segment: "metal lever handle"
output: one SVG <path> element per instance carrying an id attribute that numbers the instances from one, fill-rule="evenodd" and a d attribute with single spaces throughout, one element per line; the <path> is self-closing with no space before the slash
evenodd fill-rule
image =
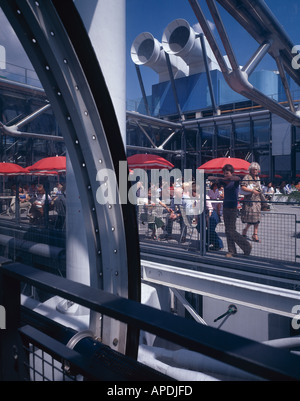
<path id="1" fill-rule="evenodd" d="M 229 304 L 228 310 L 223 314 L 215 319 L 214 322 L 215 322 L 229 315 L 235 314 L 237 311 L 237 307 L 235 305 L 231 304 L 230 306 Z"/>

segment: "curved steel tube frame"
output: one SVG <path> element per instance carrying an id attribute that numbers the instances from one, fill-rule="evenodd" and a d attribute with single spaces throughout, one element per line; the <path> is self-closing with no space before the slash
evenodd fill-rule
<path id="1" fill-rule="evenodd" d="M 293 46 L 283 30 L 272 15 L 269 9 L 262 0 L 217 0 L 221 5 L 261 44 L 255 53 L 242 69 L 240 69 L 217 7 L 215 0 L 206 0 L 209 9 L 230 62 L 231 68 L 227 66 L 215 38 L 204 14 L 197 0 L 188 0 L 200 25 L 215 55 L 227 84 L 236 92 L 261 105 L 296 126 L 300 126 L 300 117 L 299 110 L 295 111 L 285 74 L 285 70 L 299 85 L 300 77 L 300 73 L 291 68 L 291 50 Z M 289 108 L 285 108 L 279 103 L 264 94 L 254 87 L 248 80 L 249 76 L 267 52 L 269 53 L 276 61 L 289 104 Z"/>
<path id="2" fill-rule="evenodd" d="M 64 137 L 76 179 L 82 204 L 87 238 L 90 266 L 91 286 L 140 302 L 140 263 L 138 233 L 134 206 L 130 204 L 100 205 L 96 199 L 96 193 L 100 183 L 95 180 L 99 168 L 114 169 L 118 183 L 119 171 L 119 161 L 126 161 L 126 156 L 113 106 L 100 68 L 84 26 L 72 0 L 51 0 L 47 1 L 19 0 L 0 0 L 0 5 L 16 33 L 33 65 L 46 93 Z M 113 349 L 136 358 L 138 342 L 138 330 L 107 318 L 103 319 L 98 315 L 92 315 L 90 328 L 102 341 Z"/>

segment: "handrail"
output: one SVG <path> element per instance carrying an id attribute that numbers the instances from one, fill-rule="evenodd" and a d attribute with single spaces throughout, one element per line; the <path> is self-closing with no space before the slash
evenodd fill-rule
<path id="1" fill-rule="evenodd" d="M 54 295 L 58 295 L 75 302 L 95 311 L 152 333 L 176 343 L 188 349 L 195 351 L 243 370 L 247 372 L 268 380 L 300 380 L 299 364 L 300 360 L 299 356 L 290 354 L 287 350 L 276 349 L 248 339 L 210 327 L 199 324 L 195 322 L 112 294 L 44 272 L 23 264 L 16 263 L 1 266 L 0 271 L 2 278 L 2 287 L 0 293 L 7 311 L 8 321 L 7 329 L 17 329 L 18 324 L 16 306 L 18 282 L 22 281 L 42 289 Z M 14 288 L 15 294 L 11 293 Z"/>

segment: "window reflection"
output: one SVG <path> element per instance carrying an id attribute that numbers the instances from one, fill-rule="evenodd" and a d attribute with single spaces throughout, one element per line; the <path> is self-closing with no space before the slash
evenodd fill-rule
<path id="1" fill-rule="evenodd" d="M 46 95 L 27 55 L 1 9 L 0 11 L 0 120 L 6 129 L 2 129 L 0 143 L 0 164 L 3 168 L 0 172 L 0 256 L 43 268 L 47 267 L 60 269 L 60 275 L 65 269 L 65 249 L 66 185 L 66 173 L 52 173 L 42 172 L 38 174 L 19 173 L 15 172 L 8 174 L 4 171 L 4 166 L 28 168 L 37 161 L 47 157 L 66 154 L 65 142 L 33 137 L 37 134 L 52 136 L 62 136 L 51 108 L 45 110 L 17 129 L 14 126 L 49 103 Z M 39 252 L 35 251 L 37 243 L 40 247 Z M 8 130 L 16 130 L 17 135 Z"/>
<path id="2" fill-rule="evenodd" d="M 256 146 L 269 145 L 270 141 L 270 121 L 266 119 L 264 120 L 255 120 L 253 123 L 253 142 L 254 146 Z"/>
<path id="3" fill-rule="evenodd" d="M 242 123 L 235 123 L 235 128 L 234 126 L 235 134 L 235 147 L 249 147 L 250 143 L 250 122 L 244 122 Z"/>

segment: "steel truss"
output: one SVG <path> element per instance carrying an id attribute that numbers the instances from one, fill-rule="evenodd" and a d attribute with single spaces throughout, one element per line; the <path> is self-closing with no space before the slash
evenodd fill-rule
<path id="1" fill-rule="evenodd" d="M 228 67 L 224 59 L 214 36 L 206 18 L 197 0 L 188 0 L 218 62 L 224 77 L 229 86 L 236 92 L 261 105 L 296 126 L 300 126 L 300 117 L 299 110 L 295 109 L 286 77 L 286 73 L 298 84 L 300 84 L 300 72 L 292 67 L 292 60 L 293 56 L 292 51 L 293 45 L 289 38 L 263 0 L 218 0 L 218 3 L 226 9 L 239 23 L 243 27 L 248 31 L 259 44 L 258 49 L 244 66 L 240 68 L 230 42 L 215 1 L 213 0 L 207 0 L 207 4 L 226 52 L 230 63 L 230 67 Z M 248 80 L 249 77 L 261 60 L 268 53 L 275 59 L 277 66 L 285 91 L 289 107 L 287 108 L 265 95 L 254 87 Z"/>

